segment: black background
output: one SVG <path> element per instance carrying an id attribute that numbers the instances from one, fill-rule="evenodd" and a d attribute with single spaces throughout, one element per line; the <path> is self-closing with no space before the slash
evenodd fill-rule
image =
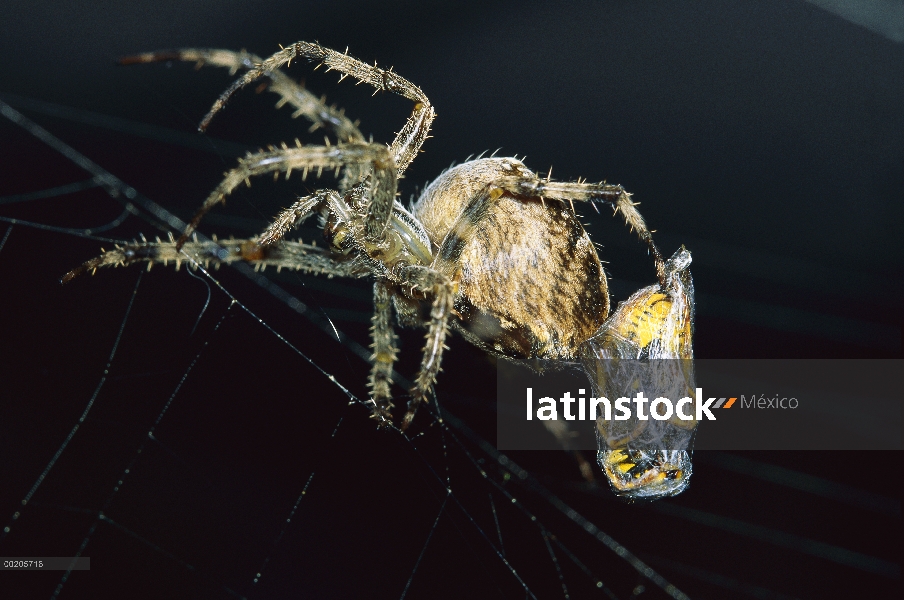
<path id="1" fill-rule="evenodd" d="M 695 354 L 708 358 L 871 358 L 901 356 L 902 254 L 900 245 L 904 178 L 904 46 L 802 2 L 620 4 L 590 1 L 559 9 L 541 3 L 389 3 L 216 2 L 179 3 L 4 4 L 0 97 L 148 198 L 187 218 L 235 160 L 223 139 L 254 147 L 303 135 L 307 126 L 272 108 L 275 97 L 242 91 L 201 139 L 193 128 L 230 79 L 223 71 L 178 64 L 116 68 L 115 57 L 173 46 L 244 48 L 265 55 L 298 39 L 311 39 L 394 69 L 423 88 L 439 113 L 430 139 L 401 184 L 405 199 L 452 162 L 487 149 L 526 157 L 527 166 L 562 179 L 608 179 L 631 191 L 667 255 L 684 243 L 691 251 L 698 301 Z M 421 414 L 414 443 L 374 430 L 365 412 L 294 351 L 217 291 L 191 335 L 208 293 L 201 281 L 157 266 L 141 283 L 108 376 L 85 422 L 0 545 L 2 556 L 70 556 L 86 539 L 93 570 L 72 574 L 60 597 L 96 597 L 102 590 L 128 597 L 348 597 L 399 597 L 415 567 L 407 597 L 522 596 L 524 591 L 481 533 L 498 540 L 490 506 L 497 506 L 506 558 L 539 598 L 563 593 L 539 528 L 519 509 L 523 505 L 618 597 L 665 597 L 663 592 L 468 441 L 463 444 L 520 506 L 483 479 L 456 442 Z M 901 453 L 763 453 L 698 454 L 692 487 L 679 498 L 643 506 L 622 505 L 604 489 L 588 488 L 565 453 L 512 453 L 542 484 L 692 597 L 885 597 L 901 584 L 818 544 L 896 563 L 900 552 L 900 511 L 870 511 L 835 494 L 801 491 L 810 476 L 898 500 Z M 99 383 L 138 276 L 138 269 L 111 270 L 60 288 L 58 276 L 98 253 L 98 241 L 15 224 L 0 254 L 3 359 L 0 363 L 0 526 L 4 526 L 79 418 Z M 344 346 L 245 278 L 228 270 L 216 275 L 233 295 L 359 398 L 364 396 L 367 365 Z M 88 179 L 83 171 L 5 119 L 0 125 L 0 198 Z M 494 430 L 492 362 L 459 339 L 453 339 L 437 389 L 443 405 L 490 441 Z M 390 140 L 411 109 L 406 100 L 372 92 L 298 64 L 289 72 L 346 109 L 375 140 Z M 281 274 L 274 280 L 359 343 L 366 345 L 369 285 Z M 582 211 L 611 276 L 614 302 L 654 279 L 644 249 L 617 219 Z M 98 190 L 0 206 L 2 216 L 68 228 L 96 227 L 117 218 L 123 206 Z M 311 184 L 258 181 L 205 220 L 204 231 L 248 235 Z M 62 574 L 0 573 L 0 589 L 16 590 L 12 597 L 49 597 Z M 737 472 L 738 459 L 793 469 L 798 487 Z M 556 545 L 565 582 L 574 598 L 600 592 Z M 91 125 L 85 112 L 63 113 L 36 100 L 153 126 L 144 136 L 110 120 Z M 406 332 L 398 371 L 410 377 L 416 372 L 421 333 Z M 138 218 L 104 234 L 120 239 L 161 233 Z M 452 491 L 420 563 L 416 563 L 444 499 L 447 464 Z M 312 471 L 315 475 L 288 529 L 284 522 Z M 200 351 L 200 357 L 171 403 L 166 403 Z M 266 557 L 271 557 L 259 585 L 250 583 Z M 151 441 L 147 432 L 168 405 Z"/>

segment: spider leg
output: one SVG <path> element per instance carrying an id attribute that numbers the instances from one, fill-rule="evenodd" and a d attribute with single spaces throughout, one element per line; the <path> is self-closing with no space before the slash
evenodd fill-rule
<path id="1" fill-rule="evenodd" d="M 331 196 L 337 196 L 336 192 L 332 190 L 320 190 L 311 195 L 299 198 L 292 206 L 281 211 L 261 235 L 258 243 L 262 246 L 267 246 L 273 244 L 282 239 L 291 230 L 298 226 L 312 214 L 314 210 L 326 200 L 336 200 Z"/>
<path id="2" fill-rule="evenodd" d="M 635 207 L 637 203 L 631 202 L 631 196 L 622 186 L 602 183 L 594 184 L 590 183 L 558 182 L 535 178 L 507 177 L 493 184 L 514 194 L 565 201 L 604 202 L 613 206 L 616 212 L 621 212 L 628 226 L 637 233 L 641 240 L 646 243 L 653 256 L 658 278 L 662 287 L 666 287 L 665 261 L 642 217 Z"/>
<path id="3" fill-rule="evenodd" d="M 255 239 L 235 239 L 219 241 L 190 241 L 178 250 L 171 236 L 170 242 L 139 242 L 119 245 L 84 263 L 61 278 L 61 283 L 67 283 L 76 277 L 88 271 L 94 272 L 97 268 L 126 266 L 136 263 L 147 263 L 149 270 L 154 263 L 173 264 L 177 270 L 184 261 L 191 267 L 198 264 L 217 268 L 221 265 L 242 261 L 252 264 L 259 271 L 271 266 L 279 270 L 283 268 L 332 277 L 362 277 L 369 273 L 352 261 L 339 261 L 334 259 L 327 250 L 308 244 L 284 241 L 271 246 L 263 247 Z"/>
<path id="4" fill-rule="evenodd" d="M 376 419 L 380 425 L 385 425 L 391 422 L 391 388 L 393 367 L 397 357 L 398 349 L 396 344 L 397 338 L 391 322 L 391 296 L 386 282 L 382 280 L 376 280 L 374 287 L 374 303 L 375 309 L 373 317 L 371 330 L 373 354 L 372 358 L 373 364 L 370 375 L 369 384 L 372 400 L 374 404 L 372 418 Z"/>
<path id="5" fill-rule="evenodd" d="M 264 74 L 270 81 L 269 89 L 280 96 L 277 108 L 287 104 L 295 108 L 292 117 L 305 116 L 312 124 L 312 131 L 320 127 L 333 131 L 339 142 L 364 142 L 364 137 L 354 122 L 344 115 L 344 111 L 329 106 L 277 68 L 269 71 Z M 216 49 L 184 49 L 153 52 L 124 57 L 119 60 L 120 64 L 127 65 L 177 60 L 188 62 L 195 62 L 198 66 L 211 65 L 230 69 L 230 75 L 240 70 L 248 70 L 256 68 L 263 60 L 258 56 L 244 51 L 238 52 Z"/>
<path id="6" fill-rule="evenodd" d="M 238 166 L 226 173 L 223 180 L 211 193 L 194 216 L 177 242 L 177 250 L 181 248 L 206 214 L 217 204 L 223 202 L 230 193 L 243 182 L 250 186 L 250 177 L 272 172 L 286 172 L 287 179 L 293 170 L 302 170 L 304 179 L 310 169 L 317 169 L 318 175 L 324 170 L 338 170 L 350 165 L 373 165 L 374 171 L 371 206 L 366 223 L 369 239 L 371 231 L 379 231 L 374 237 L 379 238 L 388 221 L 397 187 L 397 181 L 394 166 L 388 149 L 381 144 L 353 143 L 333 146 L 310 146 L 291 148 L 285 147 L 251 154 L 240 160 Z"/>
<path id="7" fill-rule="evenodd" d="M 417 408 L 426 398 L 427 393 L 435 381 L 441 365 L 442 353 L 446 348 L 445 339 L 448 334 L 449 318 L 453 311 L 454 291 L 452 280 L 430 267 L 415 265 L 403 267 L 400 271 L 400 280 L 399 285 L 412 291 L 421 293 L 433 298 L 421 366 L 412 391 L 412 397 L 400 428 L 404 431 L 412 421 Z"/>
<path id="8" fill-rule="evenodd" d="M 483 221 L 492 203 L 502 196 L 503 190 L 495 185 L 491 184 L 486 186 L 478 193 L 470 201 L 444 238 L 439 250 L 436 252 L 432 268 L 451 278 L 458 264 L 462 253 L 477 231 L 477 225 Z"/>
<path id="9" fill-rule="evenodd" d="M 431 123 L 435 117 L 435 112 L 427 97 L 419 87 L 391 71 L 368 65 L 348 55 L 323 47 L 318 44 L 301 41 L 281 50 L 263 61 L 234 82 L 217 100 L 199 125 L 201 131 L 205 130 L 216 113 L 222 109 L 234 93 L 249 83 L 274 71 L 284 65 L 289 65 L 293 59 L 301 57 L 325 66 L 330 70 L 337 70 L 345 76 L 352 76 L 360 82 L 366 83 L 381 91 L 394 92 L 416 102 L 412 113 L 389 148 L 399 175 L 403 173 L 419 151 L 422 144 L 427 139 Z"/>
<path id="10" fill-rule="evenodd" d="M 474 196 L 446 236 L 434 261 L 433 267 L 450 277 L 464 249 L 475 233 L 478 224 L 482 221 L 490 207 L 505 191 L 522 196 L 569 201 L 600 201 L 610 204 L 625 217 L 627 223 L 647 245 L 653 256 L 658 278 L 662 286 L 666 288 L 665 263 L 642 217 L 631 200 L 629 195 L 620 185 L 555 182 L 532 178 L 508 177 L 487 185 L 481 192 Z"/>

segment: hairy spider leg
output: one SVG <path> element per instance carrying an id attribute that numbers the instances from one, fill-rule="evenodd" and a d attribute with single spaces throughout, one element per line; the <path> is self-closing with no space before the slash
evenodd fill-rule
<path id="1" fill-rule="evenodd" d="M 271 245 L 282 239 L 288 232 L 302 224 L 313 212 L 316 208 L 324 203 L 332 195 L 339 195 L 333 190 L 318 190 L 314 194 L 300 198 L 288 208 L 282 210 L 261 235 L 259 241 L 260 246 Z"/>
<path id="2" fill-rule="evenodd" d="M 445 237 L 433 261 L 432 268 L 448 277 L 453 277 L 463 251 L 477 232 L 477 227 L 484 219 L 491 205 L 503 195 L 503 190 L 492 184 L 488 184 L 470 200 L 464 211 L 459 216 Z"/>
<path id="3" fill-rule="evenodd" d="M 272 172 L 286 172 L 287 179 L 293 170 L 301 170 L 304 178 L 311 169 L 317 169 L 318 176 L 325 170 L 339 170 L 349 165 L 372 164 L 374 168 L 370 203 L 371 211 L 378 210 L 387 212 L 384 220 L 388 221 L 397 187 L 396 174 L 388 148 L 380 144 L 354 143 L 331 146 L 307 146 L 292 148 L 286 147 L 250 154 L 239 160 L 238 166 L 227 172 L 221 182 L 211 193 L 194 216 L 177 242 L 177 249 L 181 248 L 206 214 L 217 204 L 225 201 L 226 197 L 243 182 L 250 186 L 250 177 Z M 383 218 L 381 214 L 370 220 Z"/>
<path id="4" fill-rule="evenodd" d="M 269 80 L 268 88 L 280 96 L 276 106 L 277 110 L 287 104 L 295 108 L 291 116 L 293 119 L 303 116 L 311 122 L 310 132 L 322 128 L 333 133 L 339 143 L 365 142 L 365 138 L 358 128 L 357 124 L 344 115 L 344 110 L 325 104 L 325 97 L 317 97 L 287 75 L 278 68 L 264 74 Z M 239 71 L 253 69 L 264 60 L 257 55 L 243 51 L 237 52 L 219 49 L 180 49 L 175 50 L 145 53 L 120 59 L 120 64 L 126 65 L 175 60 L 190 62 L 195 62 L 197 68 L 208 64 L 229 69 L 231 76 Z M 364 175 L 364 166 L 357 168 L 345 168 L 338 188 L 343 191 L 358 183 Z"/>
<path id="5" fill-rule="evenodd" d="M 391 401 L 391 389 L 393 368 L 398 355 L 397 336 L 394 331 L 391 320 L 391 295 L 385 280 L 378 279 L 374 285 L 374 313 L 372 317 L 371 336 L 373 353 L 372 357 L 373 363 L 368 384 L 371 392 L 371 399 L 373 403 L 373 412 L 372 416 L 380 426 L 391 424 L 391 415 L 390 411 L 394 406 Z"/>
<path id="6" fill-rule="evenodd" d="M 288 65 L 296 58 L 302 57 L 326 66 L 327 70 L 337 70 L 343 74 L 342 79 L 351 76 L 361 82 L 369 84 L 379 91 L 390 91 L 415 102 L 414 110 L 391 144 L 390 151 L 400 176 L 416 156 L 429 133 L 431 123 L 435 117 L 435 112 L 427 97 L 419 87 L 391 71 L 372 66 L 348 55 L 323 47 L 318 44 L 300 41 L 274 54 L 236 80 L 216 101 L 199 126 L 200 131 L 205 131 L 215 114 L 223 108 L 233 94 L 246 85 L 284 65 Z"/>
<path id="7" fill-rule="evenodd" d="M 430 267 L 421 265 L 412 265 L 401 268 L 399 274 L 399 286 L 411 289 L 412 293 L 417 292 L 433 298 L 421 366 L 412 391 L 412 397 L 408 404 L 408 409 L 400 426 L 403 431 L 409 426 L 420 403 L 424 401 L 439 372 L 443 352 L 447 347 L 445 343 L 449 327 L 449 318 L 452 313 L 455 293 L 452 280 L 444 274 Z"/>
<path id="8" fill-rule="evenodd" d="M 464 249 L 477 231 L 477 225 L 483 221 L 491 205 L 502 196 L 504 191 L 527 197 L 569 201 L 606 202 L 622 213 L 628 224 L 648 246 L 653 255 L 660 284 L 666 288 L 664 263 L 662 256 L 643 220 L 627 192 L 620 185 L 577 183 L 548 181 L 536 178 L 506 177 L 489 184 L 473 197 L 447 234 L 433 263 L 434 268 L 450 276 Z"/>
<path id="9" fill-rule="evenodd" d="M 183 261 L 190 267 L 199 264 L 217 268 L 221 265 L 242 261 L 253 264 L 257 271 L 273 266 L 278 270 L 287 269 L 322 275 L 354 278 L 370 274 L 352 261 L 339 261 L 334 259 L 326 249 L 299 242 L 284 241 L 279 245 L 263 248 L 255 239 L 240 239 L 201 241 L 188 241 L 180 250 L 176 248 L 176 243 L 172 239 L 168 242 L 141 242 L 119 245 L 84 263 L 61 278 L 61 283 L 67 283 L 83 273 L 105 267 L 127 266 L 135 263 L 146 262 L 149 270 L 154 263 L 174 264 L 178 270 Z"/>
<path id="10" fill-rule="evenodd" d="M 635 207 L 638 204 L 631 201 L 631 195 L 620 185 L 549 181 L 537 178 L 507 177 L 492 184 L 512 193 L 532 197 L 545 198 L 563 201 L 604 202 L 613 206 L 616 212 L 621 212 L 628 226 L 637 233 L 641 240 L 646 243 L 653 257 L 658 279 L 663 289 L 667 288 L 665 264 L 664 259 L 642 217 Z"/>
<path id="11" fill-rule="evenodd" d="M 303 116 L 312 123 L 311 131 L 321 128 L 334 132 L 338 142 L 364 142 L 364 137 L 355 123 L 345 116 L 343 110 L 329 106 L 279 69 L 275 68 L 263 74 L 270 80 L 269 89 L 281 97 L 275 107 L 280 108 L 287 104 L 295 108 L 291 118 Z M 243 51 L 239 52 L 217 49 L 201 49 L 187 48 L 175 50 L 152 52 L 123 57 L 118 62 L 123 65 L 128 65 L 170 61 L 195 62 L 198 67 L 206 65 L 228 68 L 232 76 L 240 70 L 246 71 L 257 67 L 264 60 L 257 55 Z"/>

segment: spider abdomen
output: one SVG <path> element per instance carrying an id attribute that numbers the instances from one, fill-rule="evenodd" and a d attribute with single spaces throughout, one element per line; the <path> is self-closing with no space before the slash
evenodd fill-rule
<path id="1" fill-rule="evenodd" d="M 578 346 L 596 332 L 608 315 L 609 301 L 605 275 L 592 242 L 568 204 L 518 196 L 500 190 L 486 211 L 482 211 L 454 264 L 445 266 L 459 286 L 454 306 L 460 316 L 459 331 L 473 343 L 498 354 L 520 358 L 570 359 L 575 357 Z M 466 209 L 475 197 L 501 178 L 514 176 L 532 178 L 537 176 L 513 158 L 492 158 L 465 163 L 447 171 L 428 187 L 414 208 L 415 214 L 424 225 L 435 247 L 449 244 L 448 236 L 456 236 L 461 227 L 459 219 L 467 219 Z"/>

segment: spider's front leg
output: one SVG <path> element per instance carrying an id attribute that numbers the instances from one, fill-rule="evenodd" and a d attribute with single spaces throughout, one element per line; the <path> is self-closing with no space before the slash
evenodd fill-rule
<path id="1" fill-rule="evenodd" d="M 339 142 L 363 142 L 365 139 L 354 122 L 344 115 L 343 111 L 329 106 L 279 69 L 275 69 L 264 74 L 270 81 L 269 90 L 279 95 L 277 109 L 287 104 L 295 108 L 291 118 L 304 116 L 312 123 L 311 130 L 322 128 L 334 132 Z M 158 51 L 123 57 L 118 62 L 123 65 L 127 65 L 174 61 L 195 62 L 198 68 L 205 65 L 228 68 L 231 75 L 240 70 L 248 70 L 256 68 L 263 60 L 257 55 L 243 51 L 237 52 L 228 50 L 216 49 L 184 48 L 185 49 Z"/>
<path id="2" fill-rule="evenodd" d="M 336 70 L 343 74 L 342 78 L 350 76 L 381 91 L 390 91 L 415 102 L 415 108 L 389 148 L 400 176 L 414 159 L 428 135 L 435 112 L 427 97 L 420 88 L 394 72 L 369 65 L 347 54 L 337 52 L 314 43 L 300 41 L 274 54 L 246 73 L 229 87 L 214 104 L 199 126 L 200 131 L 205 131 L 214 115 L 222 109 L 234 93 L 249 83 L 276 71 L 284 65 L 288 66 L 295 58 L 304 58 L 324 66 L 329 70 Z"/>
<path id="3" fill-rule="evenodd" d="M 603 183 L 567 182 L 559 182 L 536 178 L 516 177 L 506 177 L 493 184 L 507 191 L 518 195 L 572 202 L 576 201 L 589 202 L 602 202 L 612 205 L 616 213 L 621 212 L 627 223 L 647 245 L 654 259 L 658 279 L 663 288 L 667 288 L 665 262 L 642 217 L 635 207 L 637 203 L 631 201 L 631 196 L 622 186 Z"/>
<path id="4" fill-rule="evenodd" d="M 413 265 L 402 267 L 399 271 L 399 287 L 411 291 L 411 295 L 422 294 L 432 299 L 430 317 L 420 370 L 411 391 L 412 396 L 401 426 L 403 431 L 409 426 L 420 403 L 424 401 L 440 369 L 443 351 L 446 349 L 445 342 L 449 326 L 449 318 L 453 311 L 455 291 L 452 279 L 428 266 Z"/>
<path id="5" fill-rule="evenodd" d="M 293 119 L 302 116 L 311 122 L 310 132 L 322 128 L 333 133 L 340 143 L 364 142 L 365 138 L 358 128 L 357 124 L 346 117 L 343 110 L 326 105 L 324 98 L 318 98 L 279 69 L 275 69 L 264 74 L 269 81 L 268 89 L 281 97 L 276 106 L 277 110 L 287 104 L 295 109 L 291 115 Z M 254 54 L 243 51 L 237 52 L 219 49 L 203 49 L 188 48 L 184 49 L 152 52 L 120 58 L 120 64 L 128 65 L 177 60 L 196 63 L 196 68 L 206 65 L 229 68 L 231 74 L 256 68 L 264 60 Z M 360 169 L 346 168 L 339 189 L 344 191 L 359 181 L 362 174 Z"/>

